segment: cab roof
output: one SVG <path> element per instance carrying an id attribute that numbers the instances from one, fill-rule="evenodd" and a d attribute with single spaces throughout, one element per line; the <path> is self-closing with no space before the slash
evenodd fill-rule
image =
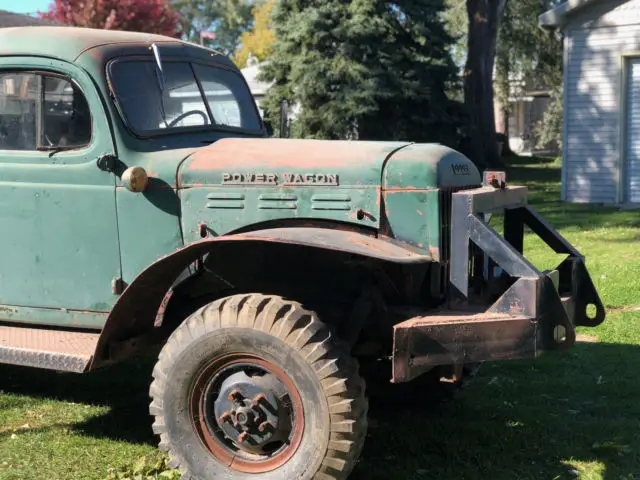
<path id="1" fill-rule="evenodd" d="M 30 55 L 50 57 L 73 62 L 83 53 L 93 48 L 131 44 L 170 43 L 177 45 L 188 45 L 195 48 L 200 46 L 174 38 L 161 35 L 138 32 L 122 31 L 63 26 L 23 26 L 19 27 L 0 28 L 0 55 Z"/>

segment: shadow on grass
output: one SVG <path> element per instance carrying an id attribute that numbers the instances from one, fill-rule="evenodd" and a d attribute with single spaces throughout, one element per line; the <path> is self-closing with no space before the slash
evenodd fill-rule
<path id="1" fill-rule="evenodd" d="M 353 480 L 412 479 L 565 479 L 576 478 L 583 467 L 592 474 L 584 477 L 614 480 L 639 477 L 640 469 L 640 433 L 640 382 L 635 381 L 640 364 L 640 347 L 630 345 L 586 343 L 577 345 L 572 351 L 557 355 L 550 354 L 535 361 L 519 361 L 485 364 L 476 378 L 460 392 L 456 400 L 435 407 L 427 404 L 421 409 L 386 408 L 371 412 L 380 425 L 371 429 L 362 460 L 357 467 Z"/>
<path id="2" fill-rule="evenodd" d="M 130 443 L 156 445 L 156 440 L 151 429 L 152 420 L 149 415 L 149 388 L 155 357 L 151 355 L 85 374 L 61 373 L 4 365 L 0 365 L 0 378 L 5 392 L 58 401 L 110 407 L 107 414 L 91 417 L 88 421 L 71 425 L 74 432 L 99 438 L 106 438 L 125 441 Z"/>
<path id="3" fill-rule="evenodd" d="M 351 480 L 402 480 L 431 478 L 498 479 L 576 478 L 571 472 L 592 461 L 604 464 L 603 479 L 618 480 L 640 472 L 640 433 L 640 383 L 634 380 L 640 367 L 640 348 L 626 345 L 589 343 L 577 345 L 572 351 L 557 355 L 548 354 L 535 361 L 517 361 L 485 364 L 478 375 L 452 402 L 429 402 L 429 393 L 425 391 L 423 404 L 388 406 L 372 404 L 372 424 L 362 458 Z M 71 426 L 72 431 L 98 438 L 108 438 L 155 445 L 148 409 L 148 390 L 153 358 L 148 358 L 85 375 L 57 374 L 8 366 L 0 367 L 4 391 L 28 396 L 111 407 L 108 413 Z M 593 444 L 611 442 L 610 448 L 596 449 Z"/>

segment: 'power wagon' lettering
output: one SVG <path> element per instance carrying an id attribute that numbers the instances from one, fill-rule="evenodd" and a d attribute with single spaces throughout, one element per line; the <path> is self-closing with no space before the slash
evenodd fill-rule
<path id="1" fill-rule="evenodd" d="M 222 174 L 222 184 L 233 185 L 276 185 L 280 183 L 284 185 L 305 185 L 328 186 L 339 186 L 339 181 L 338 174 L 307 173 L 283 173 L 281 183 L 278 174 L 268 173 L 230 173 L 226 172 Z"/>

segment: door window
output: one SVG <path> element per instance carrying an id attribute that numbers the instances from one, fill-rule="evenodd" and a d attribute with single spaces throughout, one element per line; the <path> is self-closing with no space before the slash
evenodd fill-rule
<path id="1" fill-rule="evenodd" d="M 78 87 L 66 78 L 56 75 L 25 72 L 0 73 L 0 150 L 50 150 L 82 148 L 91 142 L 91 117 L 87 101 Z"/>

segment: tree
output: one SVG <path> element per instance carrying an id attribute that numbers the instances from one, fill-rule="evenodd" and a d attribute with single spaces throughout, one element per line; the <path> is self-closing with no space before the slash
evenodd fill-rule
<path id="1" fill-rule="evenodd" d="M 536 147 L 545 149 L 551 142 L 558 146 L 559 150 L 562 150 L 563 118 L 562 85 L 553 88 L 551 92 L 551 101 L 541 120 L 535 124 L 534 131 L 537 138 Z"/>
<path id="2" fill-rule="evenodd" d="M 196 43 L 200 42 L 200 33 L 206 31 L 215 31 L 215 38 L 206 42 L 208 46 L 226 55 L 232 55 L 238 47 L 241 35 L 251 27 L 253 0 L 171 0 L 174 9 L 180 12 L 183 19 L 183 27 L 186 39 Z"/>
<path id="3" fill-rule="evenodd" d="M 264 101 L 267 118 L 276 126 L 280 101 L 285 98 L 299 107 L 298 114 L 292 129 L 294 135 L 312 138 L 336 139 L 436 141 L 450 145 L 457 136 L 458 116 L 457 105 L 446 96 L 457 80 L 456 69 L 447 49 L 452 40 L 445 30 L 440 15 L 444 9 L 443 0 L 399 0 L 391 3 L 372 0 L 327 0 L 320 2 L 309 0 L 281 0 L 272 15 L 276 39 L 270 59 L 263 67 L 262 80 L 274 82 Z"/>
<path id="4" fill-rule="evenodd" d="M 557 90 L 562 85 L 562 44 L 560 39 L 538 28 L 537 19 L 540 14 L 557 5 L 558 0 L 520 0 L 516 2 L 509 2 L 505 9 L 499 31 L 496 57 L 495 84 L 496 99 L 500 107 L 500 118 L 498 123 L 502 126 L 503 133 L 508 137 L 510 108 L 509 97 L 515 93 L 513 83 L 517 79 L 523 79 L 526 88 L 538 90 Z"/>
<path id="5" fill-rule="evenodd" d="M 469 124 L 473 155 L 472 160 L 481 168 L 500 166 L 502 163 L 499 157 L 495 124 L 493 85 L 493 75 L 496 51 L 496 42 L 500 22 L 507 0 L 466 0 L 468 27 L 467 57 L 464 72 L 464 94 L 465 104 L 469 118 Z"/>
<path id="6" fill-rule="evenodd" d="M 55 0 L 50 4 L 48 12 L 38 12 L 41 18 L 72 26 L 103 29 L 135 31 L 160 34 L 178 38 L 181 34 L 180 17 L 165 0 Z"/>
<path id="7" fill-rule="evenodd" d="M 270 54 L 275 38 L 271 23 L 271 16 L 276 4 L 277 0 L 266 0 L 255 6 L 253 10 L 253 17 L 254 21 L 252 30 L 242 33 L 240 40 L 241 46 L 235 55 L 234 61 L 240 68 L 244 67 L 250 54 L 254 55 L 258 60 L 262 61 Z"/>
<path id="8" fill-rule="evenodd" d="M 520 0 L 506 2 L 499 24 L 498 33 L 496 41 L 495 66 L 493 73 L 493 89 L 496 103 L 499 107 L 498 125 L 501 133 L 508 138 L 509 132 L 510 97 L 514 95 L 514 79 L 524 78 L 531 87 L 538 89 L 557 89 L 562 83 L 562 45 L 559 39 L 542 31 L 537 24 L 537 19 L 540 14 L 560 3 L 563 0 Z M 461 60 L 468 57 L 467 47 L 469 42 L 469 20 L 465 2 L 458 0 L 447 0 L 447 10 L 445 14 L 448 31 L 458 40 L 453 48 L 457 58 Z M 556 121 L 545 114 L 545 121 Z M 473 146 L 472 151 L 480 148 Z M 554 108 L 554 112 L 562 111 Z"/>

